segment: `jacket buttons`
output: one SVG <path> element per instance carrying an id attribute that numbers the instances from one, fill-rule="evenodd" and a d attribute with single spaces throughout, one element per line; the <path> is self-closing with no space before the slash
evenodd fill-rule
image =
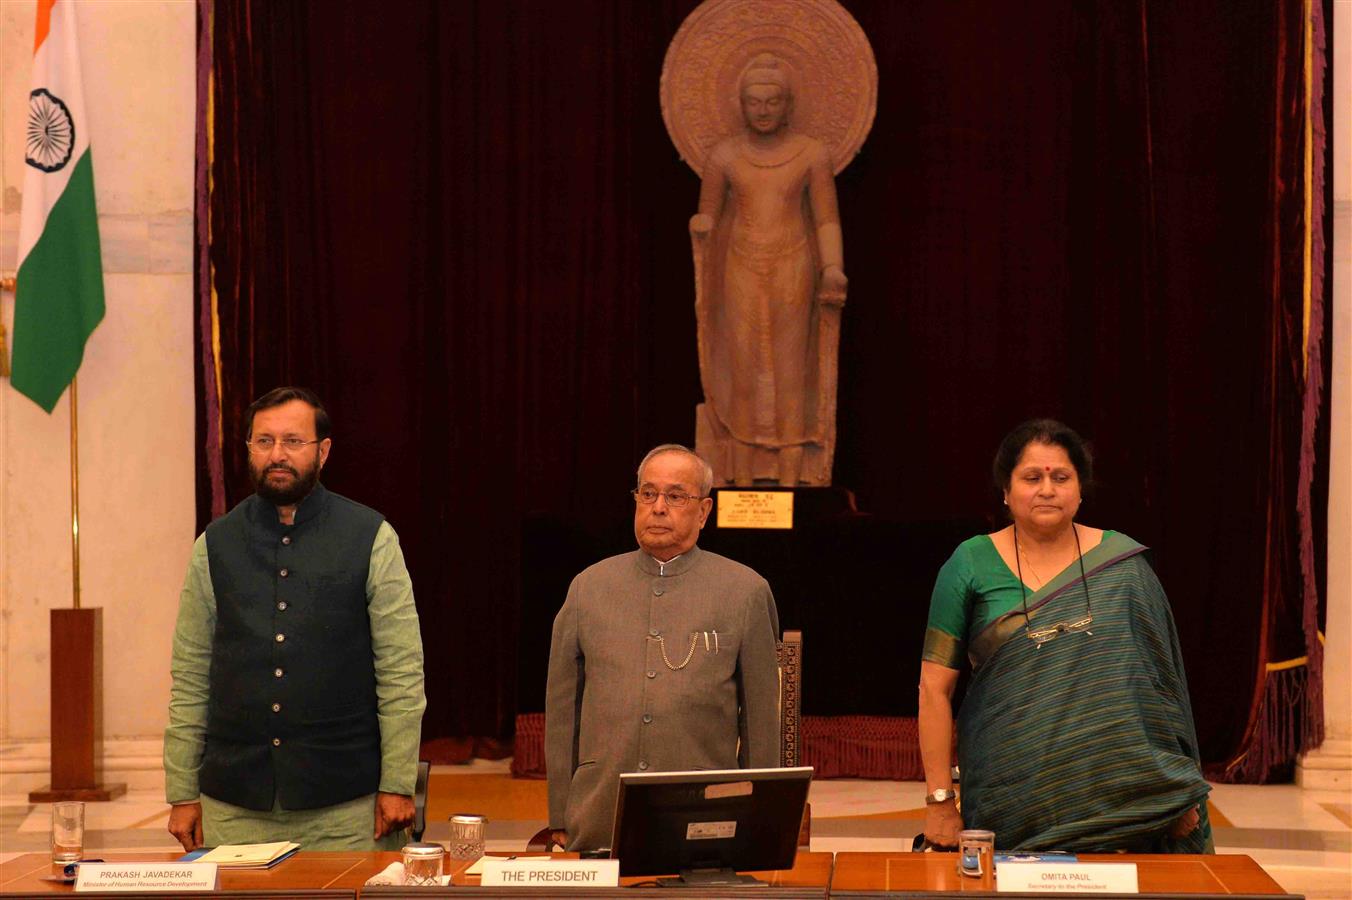
<path id="1" fill-rule="evenodd" d="M 652 722 L 652 714 L 645 713 L 642 717 L 642 721 L 644 724 L 648 724 Z"/>
<path id="2" fill-rule="evenodd" d="M 272 711 L 275 713 L 279 713 L 281 710 L 281 704 L 274 702 L 271 706 Z"/>
<path id="3" fill-rule="evenodd" d="M 658 588 L 653 591 L 654 596 L 660 597 L 665 593 L 663 589 Z"/>
<path id="4" fill-rule="evenodd" d="M 649 765 L 647 761 L 639 761 L 638 767 L 641 771 L 645 771 L 648 769 Z"/>
<path id="5" fill-rule="evenodd" d="M 657 674 L 655 670 L 648 670 L 646 673 L 646 677 L 651 679 L 655 678 Z"/>
<path id="6" fill-rule="evenodd" d="M 274 640 L 278 643 L 282 643 L 285 639 L 285 635 L 282 633 L 277 633 Z"/>
<path id="7" fill-rule="evenodd" d="M 292 542 L 292 538 L 288 535 L 284 535 L 281 539 L 281 543 L 284 545 L 290 545 Z"/>
<path id="8" fill-rule="evenodd" d="M 280 738 L 272 738 L 272 746 L 276 747 L 280 746 L 281 742 Z"/>
<path id="9" fill-rule="evenodd" d="M 278 601 L 277 606 L 278 611 L 285 611 L 288 605 L 286 601 Z"/>
<path id="10" fill-rule="evenodd" d="M 274 668 L 274 676 L 277 678 L 281 678 L 284 674 L 284 670 L 280 667 Z"/>
<path id="11" fill-rule="evenodd" d="M 280 577 L 285 578 L 289 576 L 289 570 L 286 568 L 282 568 L 278 573 Z"/>

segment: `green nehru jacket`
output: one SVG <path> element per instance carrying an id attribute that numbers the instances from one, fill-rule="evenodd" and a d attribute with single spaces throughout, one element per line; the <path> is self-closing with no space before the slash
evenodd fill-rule
<path id="1" fill-rule="evenodd" d="M 172 658 L 173 683 L 165 741 L 166 798 L 171 804 L 192 801 L 201 797 L 204 762 L 223 718 L 210 712 L 232 699 L 212 696 L 214 665 L 218 692 L 223 684 L 242 683 L 233 663 L 248 640 L 222 634 L 221 627 L 238 628 L 237 607 L 257 606 L 256 600 L 266 600 L 268 610 L 312 601 L 306 598 L 279 599 L 282 594 L 231 604 L 231 617 L 223 618 L 216 597 L 223 583 L 232 591 L 243 582 L 235 565 L 248 570 L 257 562 L 222 552 L 221 526 L 237 514 L 252 514 L 244 533 L 277 530 L 278 544 L 286 552 L 324 539 L 323 516 L 307 519 L 307 507 L 366 509 L 319 487 L 298 508 L 295 530 L 275 523 L 275 508 L 252 496 L 196 541 L 181 597 Z M 365 574 L 365 627 L 369 621 L 369 659 L 352 660 L 354 668 L 373 672 L 375 736 L 371 752 L 378 757 L 378 773 L 364 789 L 407 795 L 413 793 L 424 699 L 422 646 L 410 580 L 394 529 L 382 519 L 375 519 Z M 262 805 L 253 796 L 261 782 L 272 782 L 275 773 L 286 768 L 274 766 L 272 772 L 256 771 L 242 779 L 251 783 L 229 788 L 221 801 L 264 810 L 274 807 L 273 789 Z M 275 800 L 284 808 L 313 808 L 328 796 L 325 786 L 275 784 Z M 287 710 L 302 714 L 289 720 L 287 737 L 304 743 L 305 709 L 316 709 L 336 698 L 290 695 Z M 304 672 L 268 662 L 260 690 Z M 322 619 L 296 618 L 315 626 L 292 635 L 292 647 L 318 643 Z M 302 568 L 322 586 L 325 573 L 313 571 L 322 554 L 282 576 L 285 560 L 277 570 L 278 579 L 295 579 Z M 350 784 L 333 786 L 332 796 L 345 801 L 352 792 Z M 211 567 L 229 559 L 231 572 L 213 572 Z M 323 603 L 324 590 L 316 590 L 312 602 Z M 278 744 L 266 753 L 284 753 Z M 270 715 L 260 717 L 266 731 Z M 308 686 L 305 694 L 315 694 L 316 686 Z M 277 634 L 292 626 L 277 625 Z M 293 582 L 279 580 L 288 590 Z M 285 623 L 285 608 L 278 614 Z"/>

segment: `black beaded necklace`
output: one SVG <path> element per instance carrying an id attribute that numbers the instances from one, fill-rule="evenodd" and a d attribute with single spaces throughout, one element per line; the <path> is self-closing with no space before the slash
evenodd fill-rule
<path id="1" fill-rule="evenodd" d="M 1093 621 L 1091 605 L 1091 598 L 1087 585 L 1087 574 L 1084 567 L 1081 547 L 1078 535 L 1078 529 L 1072 522 L 1072 531 L 1075 541 L 1083 588 L 1086 596 L 1086 612 L 1085 617 L 1072 623 L 1058 622 L 1053 625 L 1037 629 L 1031 629 L 1027 601 L 1027 589 L 1022 577 L 1021 560 L 1022 555 L 1018 540 L 1017 523 L 1013 523 L 1013 535 L 1016 563 L 1016 572 L 1020 585 L 1022 601 L 1022 612 L 1025 619 L 1025 634 L 1034 641 L 1038 650 L 1043 645 L 1061 634 L 1072 632 L 1083 632 L 1091 636 L 1093 632 L 1089 630 Z"/>

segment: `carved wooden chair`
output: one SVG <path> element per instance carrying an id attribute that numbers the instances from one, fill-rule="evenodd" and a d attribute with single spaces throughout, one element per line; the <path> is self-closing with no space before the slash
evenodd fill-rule
<path id="1" fill-rule="evenodd" d="M 781 766 L 794 767 L 802 765 L 801 710 L 802 632 L 797 630 L 786 630 L 781 641 L 777 643 L 780 679 Z M 811 814 L 809 802 L 805 807 L 798 838 L 799 849 L 807 850 L 810 844 Z"/>

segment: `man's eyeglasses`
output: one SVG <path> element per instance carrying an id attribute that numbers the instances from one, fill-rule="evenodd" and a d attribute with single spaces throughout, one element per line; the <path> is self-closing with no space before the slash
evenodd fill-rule
<path id="1" fill-rule="evenodd" d="M 698 500 L 704 498 L 681 491 L 660 491 L 650 488 L 634 489 L 630 493 L 638 504 L 651 505 L 655 503 L 659 496 L 665 498 L 668 506 L 672 508 L 682 508 L 693 500 Z"/>
<path id="2" fill-rule="evenodd" d="M 270 436 L 261 436 L 245 442 L 251 452 L 258 454 L 270 453 L 279 444 L 286 453 L 295 453 L 310 445 L 320 443 L 320 440 L 305 440 L 298 438 L 286 438 L 279 440 Z"/>

